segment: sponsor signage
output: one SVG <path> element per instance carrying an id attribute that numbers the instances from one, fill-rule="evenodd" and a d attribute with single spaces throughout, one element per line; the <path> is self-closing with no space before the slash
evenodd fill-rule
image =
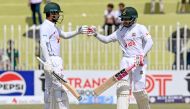
<path id="1" fill-rule="evenodd" d="M 78 103 L 83 104 L 113 104 L 114 98 L 113 96 L 96 96 L 98 97 L 90 96 L 83 96 L 83 99 Z"/>
<path id="2" fill-rule="evenodd" d="M 45 86 L 45 79 L 44 74 L 42 70 L 38 70 L 36 71 L 0 71 L 0 104 L 27 104 L 34 103 L 39 104 L 36 102 L 43 103 L 43 97 Z M 149 94 L 151 103 L 190 103 L 190 72 L 188 71 L 147 71 L 146 80 L 146 89 Z M 78 102 L 74 96 L 67 90 L 70 102 L 70 103 L 93 104 L 95 103 L 100 104 L 115 104 L 117 99 L 116 94 L 116 85 L 113 86 L 98 97 L 94 97 L 92 90 L 102 84 L 117 71 L 87 71 L 89 70 L 81 71 L 83 70 L 76 71 L 70 70 L 72 71 L 65 71 L 65 77 L 70 84 L 77 89 L 77 90 L 83 97 L 82 101 Z M 132 94 L 130 97 L 130 103 L 135 103 L 135 100 Z"/>
<path id="3" fill-rule="evenodd" d="M 172 96 L 152 96 L 148 97 L 150 98 L 150 103 L 190 103 L 190 96 L 175 95 L 170 95 Z"/>
<path id="4" fill-rule="evenodd" d="M 32 71 L 0 71 L 0 96 L 30 96 L 34 95 L 34 72 Z"/>

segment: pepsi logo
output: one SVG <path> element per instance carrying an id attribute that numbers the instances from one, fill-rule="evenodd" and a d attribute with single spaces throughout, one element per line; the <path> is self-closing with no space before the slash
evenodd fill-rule
<path id="1" fill-rule="evenodd" d="M 26 91 L 26 83 L 23 77 L 19 74 L 15 72 L 11 71 L 9 71 L 2 73 L 0 76 L 0 95 L 24 95 Z"/>

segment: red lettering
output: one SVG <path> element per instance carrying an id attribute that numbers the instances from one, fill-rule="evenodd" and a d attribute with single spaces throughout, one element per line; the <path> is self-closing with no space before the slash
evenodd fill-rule
<path id="1" fill-rule="evenodd" d="M 161 96 L 165 96 L 166 94 L 166 86 L 167 82 L 172 80 L 172 75 L 166 74 L 162 74 L 158 75 L 147 75 L 146 78 L 147 85 L 146 88 L 147 92 L 149 92 L 149 93 L 154 90 L 155 84 L 156 81 L 158 84 L 158 93 L 159 91 L 158 95 Z"/>
<path id="2" fill-rule="evenodd" d="M 161 96 L 165 96 L 166 94 L 166 83 L 167 81 L 171 81 L 172 79 L 172 75 L 153 75 L 156 81 L 158 81 L 159 89 L 159 95 Z"/>
<path id="3" fill-rule="evenodd" d="M 67 79 L 72 86 L 74 86 L 73 83 L 73 81 L 76 79 L 74 78 L 67 78 Z M 76 83 L 74 83 L 74 84 L 75 84 Z"/>
<path id="4" fill-rule="evenodd" d="M 108 79 L 104 78 L 99 78 L 96 80 L 97 79 L 92 79 L 92 87 L 90 88 L 94 88 L 100 85 L 106 81 Z"/>
<path id="5" fill-rule="evenodd" d="M 147 84 L 146 89 L 148 93 L 152 91 L 154 88 L 155 84 L 152 76 L 148 75 L 146 75 L 146 86 Z"/>
<path id="6" fill-rule="evenodd" d="M 92 78 L 88 79 L 76 78 L 67 78 L 68 82 L 73 86 L 76 88 L 93 88 L 97 87 L 103 83 L 108 79 L 106 78 L 96 78 L 98 79 Z"/>
<path id="7" fill-rule="evenodd" d="M 92 79 L 92 86 L 93 88 L 99 86 L 101 82 L 100 78 L 96 79 L 98 80 Z"/>
<path id="8" fill-rule="evenodd" d="M 82 88 L 91 88 L 91 86 L 89 80 L 87 79 L 84 84 L 84 87 Z"/>
<path id="9" fill-rule="evenodd" d="M 106 78 L 102 78 L 102 83 L 104 83 L 107 79 Z"/>
<path id="10" fill-rule="evenodd" d="M 126 41 L 126 45 L 125 46 L 126 48 L 131 46 L 135 46 L 136 45 L 135 41 Z"/>
<path id="11" fill-rule="evenodd" d="M 75 88 L 81 88 L 81 82 L 82 82 L 81 78 L 75 78 Z"/>

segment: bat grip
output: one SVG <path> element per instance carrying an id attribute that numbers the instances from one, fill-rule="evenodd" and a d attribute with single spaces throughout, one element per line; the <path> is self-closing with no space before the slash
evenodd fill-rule
<path id="1" fill-rule="evenodd" d="M 125 69 L 122 69 L 119 73 L 118 72 L 115 76 L 117 80 L 121 80 L 123 78 L 127 75 L 128 75 L 131 70 L 136 66 L 134 63 L 133 65 Z"/>

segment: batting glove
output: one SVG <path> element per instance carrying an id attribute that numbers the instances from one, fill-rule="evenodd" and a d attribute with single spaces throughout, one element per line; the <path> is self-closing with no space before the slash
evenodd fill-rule
<path id="1" fill-rule="evenodd" d="M 78 33 L 81 34 L 87 34 L 88 32 L 88 26 L 86 25 L 84 25 L 78 28 Z"/>
<path id="2" fill-rule="evenodd" d="M 44 71 L 50 74 L 53 72 L 53 67 L 50 59 L 48 60 L 44 63 Z"/>
<path id="3" fill-rule="evenodd" d="M 135 65 L 138 66 L 143 66 L 144 64 L 144 56 L 143 55 L 139 55 L 135 57 Z"/>
<path id="4" fill-rule="evenodd" d="M 88 31 L 87 35 L 90 36 L 96 36 L 97 34 L 97 30 L 95 26 L 90 26 L 89 28 L 88 26 Z"/>

